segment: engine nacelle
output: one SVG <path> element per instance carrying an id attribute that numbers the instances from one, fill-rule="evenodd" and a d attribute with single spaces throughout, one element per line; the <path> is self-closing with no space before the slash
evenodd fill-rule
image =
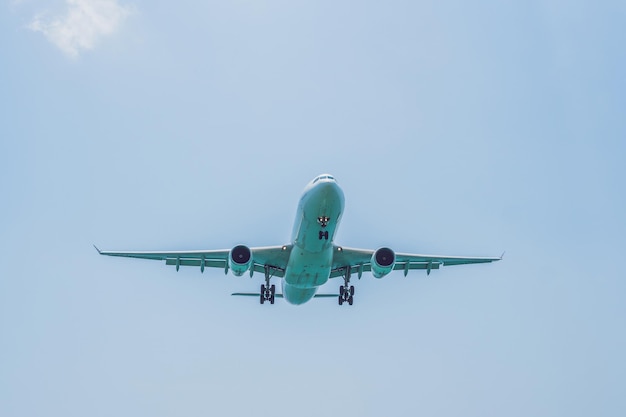
<path id="1" fill-rule="evenodd" d="M 228 262 L 230 269 L 235 276 L 240 276 L 250 269 L 253 261 L 251 252 L 250 248 L 244 245 L 239 245 L 230 250 Z"/>
<path id="2" fill-rule="evenodd" d="M 371 272 L 375 278 L 382 278 L 393 270 L 395 263 L 395 255 L 394 251 L 388 248 L 384 247 L 378 249 L 372 254 L 371 261 Z"/>

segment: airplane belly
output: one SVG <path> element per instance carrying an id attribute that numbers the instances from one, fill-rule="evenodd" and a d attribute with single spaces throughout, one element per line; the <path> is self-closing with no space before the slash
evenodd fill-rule
<path id="1" fill-rule="evenodd" d="M 321 183 L 306 190 L 299 204 L 292 237 L 293 245 L 285 271 L 282 283 L 283 287 L 283 296 L 290 304 L 301 304 L 313 298 L 318 288 L 328 281 L 332 267 L 334 235 L 340 221 L 344 202 L 343 193 L 336 183 Z"/>
<path id="2" fill-rule="evenodd" d="M 313 288 L 321 286 L 328 281 L 332 263 L 332 249 L 320 252 L 308 252 L 294 245 L 285 273 L 284 282 L 289 285 L 300 288 Z"/>
<path id="3" fill-rule="evenodd" d="M 283 280 L 282 287 L 282 291 L 284 299 L 291 304 L 296 305 L 304 304 L 305 303 L 314 297 L 318 287 L 308 288 L 301 288 L 293 286 L 287 284 Z"/>

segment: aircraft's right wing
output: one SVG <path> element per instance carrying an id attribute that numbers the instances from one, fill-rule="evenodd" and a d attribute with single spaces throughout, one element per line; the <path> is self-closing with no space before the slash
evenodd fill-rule
<path id="1" fill-rule="evenodd" d="M 203 273 L 205 267 L 218 268 L 223 269 L 227 274 L 229 264 L 228 260 L 230 252 L 228 249 L 214 250 L 170 251 L 102 251 L 94 246 L 99 254 L 103 255 L 165 261 L 166 265 L 175 265 L 177 270 L 182 266 L 194 266 L 199 267 Z M 252 264 L 250 268 L 250 276 L 254 272 L 265 272 L 266 268 L 272 276 L 283 277 L 292 247 L 291 245 L 285 245 L 281 246 L 263 247 L 250 248 L 252 255 Z"/>
<path id="2" fill-rule="evenodd" d="M 438 269 L 443 266 L 467 264 L 488 263 L 498 261 L 503 257 L 477 257 L 455 256 L 448 256 L 417 254 L 395 253 L 395 262 L 393 270 L 403 270 L 405 275 L 411 270 L 419 269 L 424 270 L 429 274 L 432 269 Z M 372 255 L 377 251 L 373 250 L 348 248 L 336 246 L 334 250 L 333 263 L 331 274 L 331 278 L 342 276 L 345 272 L 347 267 L 350 267 L 351 271 L 360 274 L 363 272 L 371 271 L 372 264 L 371 263 Z"/>

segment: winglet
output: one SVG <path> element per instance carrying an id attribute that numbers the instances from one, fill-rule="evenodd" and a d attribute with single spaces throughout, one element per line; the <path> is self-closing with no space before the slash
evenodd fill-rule
<path id="1" fill-rule="evenodd" d="M 502 260 L 505 254 L 505 250 L 500 257 L 500 260 Z"/>
<path id="2" fill-rule="evenodd" d="M 101 252 L 99 248 L 94 244 L 95 245 L 93 245 L 96 250 L 97 250 L 100 255 L 101 253 Z"/>

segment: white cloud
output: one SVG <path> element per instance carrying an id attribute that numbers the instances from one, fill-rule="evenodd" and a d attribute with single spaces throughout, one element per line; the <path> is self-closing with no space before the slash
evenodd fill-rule
<path id="1" fill-rule="evenodd" d="M 27 27 L 34 31 L 41 32 L 47 39 L 58 47 L 66 54 L 72 57 L 77 57 L 81 50 L 88 50 L 93 48 L 99 38 L 109 35 L 115 32 L 123 20 L 131 14 L 133 8 L 120 5 L 117 0 L 66 0 L 68 8 L 65 14 L 59 17 L 48 19 L 37 15 Z"/>

